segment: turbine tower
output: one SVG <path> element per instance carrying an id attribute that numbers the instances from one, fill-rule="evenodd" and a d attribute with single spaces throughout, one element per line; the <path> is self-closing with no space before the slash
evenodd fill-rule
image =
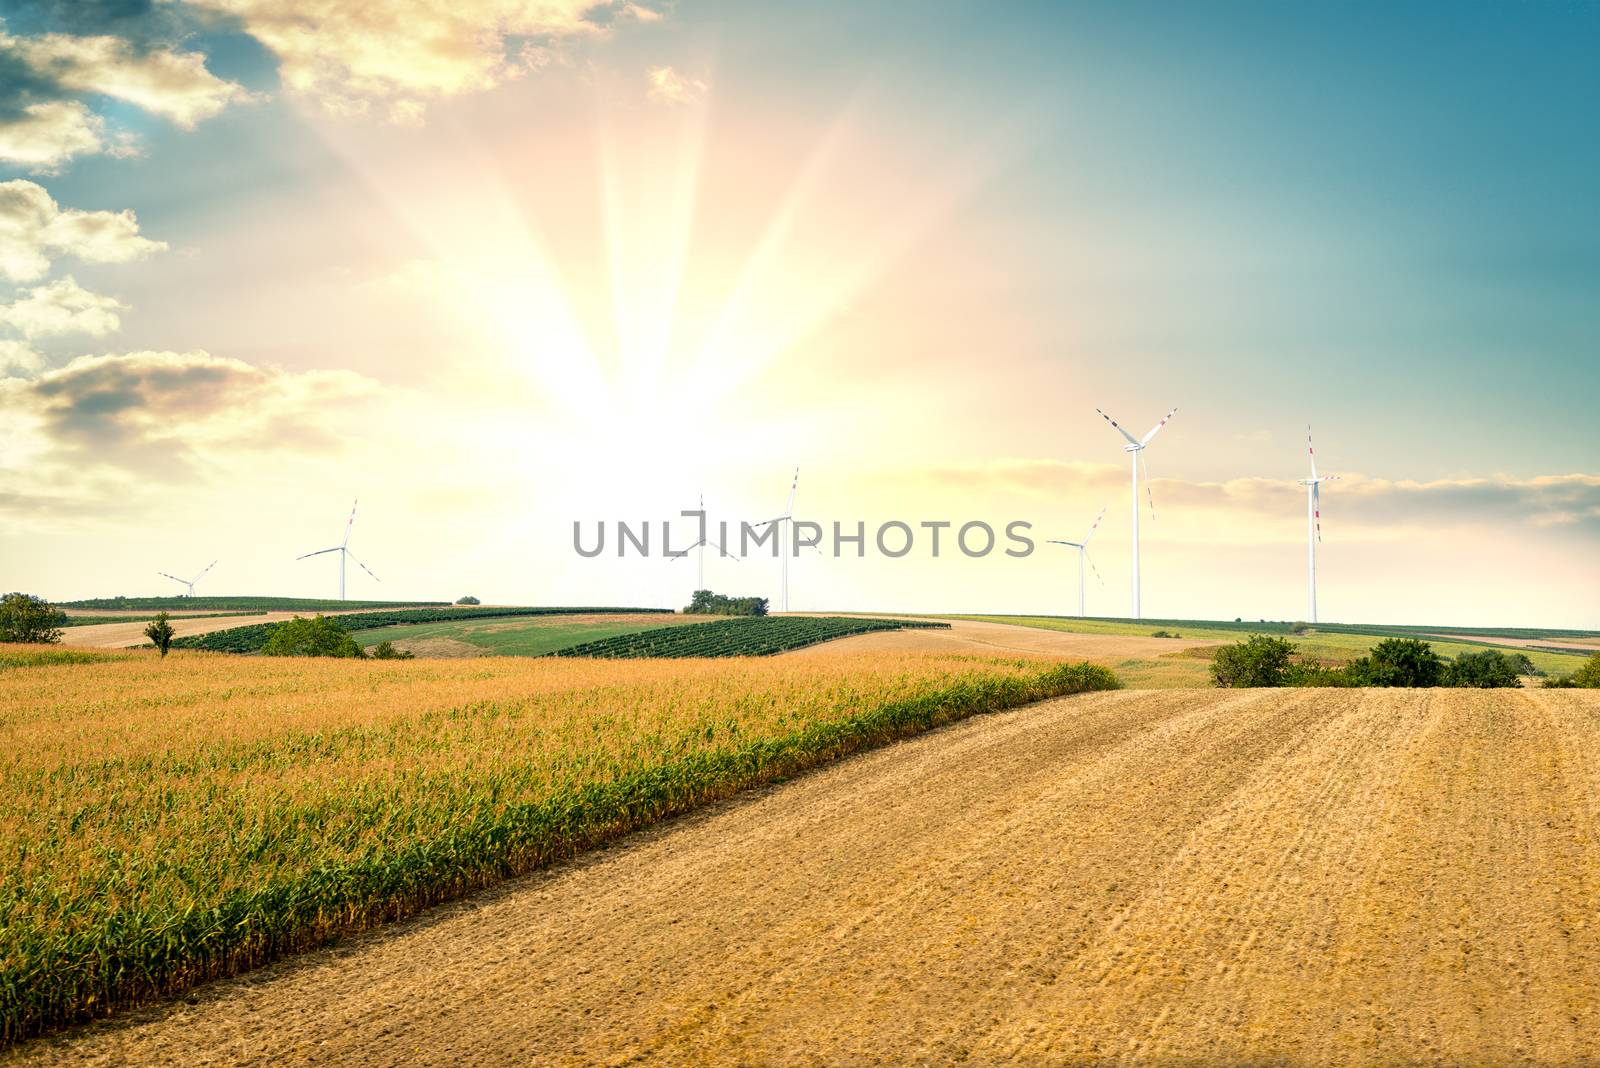
<path id="1" fill-rule="evenodd" d="M 1141 439 L 1136 439 L 1101 409 L 1095 409 L 1127 442 L 1123 450 L 1130 455 L 1132 480 L 1132 618 L 1141 619 L 1139 518 L 1138 495 L 1140 466 L 1144 459 L 1142 454 L 1156 434 L 1163 428 L 1176 412 L 1176 406 Z M 1145 474 L 1152 516 L 1154 521 L 1153 495 L 1150 491 L 1147 463 Z"/>
<path id="2" fill-rule="evenodd" d="M 782 569 L 782 611 L 788 612 L 788 555 L 784 550 L 784 523 L 789 524 L 792 542 L 793 507 L 798 481 L 798 466 L 795 471 L 788 502 L 784 513 L 755 525 L 754 530 L 772 523 L 778 526 L 778 546 Z"/>
<path id="3" fill-rule="evenodd" d="M 374 573 L 351 554 L 347 548 L 356 513 L 357 501 L 353 504 L 343 540 L 340 545 L 298 556 L 295 560 L 301 560 L 323 554 L 336 552 L 340 554 L 339 587 L 339 600 L 345 600 L 345 559 L 353 560 L 376 581 L 381 581 Z"/>
<path id="4" fill-rule="evenodd" d="M 192 579 L 185 579 L 163 572 L 157 572 L 162 576 L 186 586 L 186 597 L 195 597 L 195 586 L 206 573 L 218 562 L 215 560 Z"/>
<path id="5" fill-rule="evenodd" d="M 1302 479 L 1297 482 L 1307 487 L 1308 553 L 1308 622 L 1317 623 L 1316 570 L 1316 548 L 1321 539 L 1320 528 L 1320 484 L 1338 480 L 1340 476 L 1318 476 L 1312 444 L 1311 428 L 1308 424 L 1307 436 L 1311 473 L 1310 479 Z"/>
<path id="6" fill-rule="evenodd" d="M 1087 560 L 1099 581 L 1103 582 L 1098 570 L 1088 558 L 1087 545 L 1098 527 L 1108 507 L 1104 506 L 1081 543 L 1047 538 L 1047 543 L 1064 545 L 1078 549 L 1078 617 L 1086 616 L 1085 605 L 1085 580 L 1084 565 Z"/>

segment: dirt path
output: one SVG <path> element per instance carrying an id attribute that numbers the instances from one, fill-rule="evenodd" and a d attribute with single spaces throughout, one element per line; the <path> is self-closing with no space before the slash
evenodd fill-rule
<path id="1" fill-rule="evenodd" d="M 559 869 L 347 944 L 198 992 L 196 1003 L 152 1010 L 17 1051 L 23 1062 L 221 1064 L 821 1064 L 1008 1063 L 1569 1064 L 1600 1059 L 1600 924 L 1600 695 L 1579 692 L 1327 691 L 1116 691 L 971 720 L 676 823 Z"/>

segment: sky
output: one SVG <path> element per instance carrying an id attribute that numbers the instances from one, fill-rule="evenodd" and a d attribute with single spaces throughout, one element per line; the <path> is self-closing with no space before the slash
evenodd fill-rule
<path id="1" fill-rule="evenodd" d="M 1151 618 L 1306 618 L 1308 424 L 1324 475 L 1318 601 L 1322 620 L 1600 628 L 1600 65 L 1600 7 L 1593 4 L 784 4 L 643 0 L 462 0 L 446 5 L 360 0 L 0 0 L 0 585 L 59 599 L 182 592 L 159 572 L 190 575 L 216 559 L 199 592 L 327 597 L 337 591 L 337 559 L 294 557 L 338 543 L 355 500 L 350 597 L 579 605 L 687 603 L 696 564 L 660 557 L 660 523 L 703 500 L 714 524 L 779 515 L 799 467 L 794 518 L 869 533 L 865 555 L 801 552 L 789 568 L 792 609 L 1075 613 L 1077 559 L 1046 539 L 1080 540 L 1098 514 L 1086 598 L 1090 615 L 1129 614 L 1132 505 L 1124 443 L 1097 408 L 1142 433 L 1178 408 L 1150 446 L 1141 533 L 1142 611 Z M 871 533 L 893 521 L 990 524 L 1030 523 L 1031 555 L 878 552 Z M 704 563 L 712 589 L 780 598 L 780 561 L 758 553 Z M 656 527 L 655 557 L 615 556 L 616 521 Z M 591 539 L 604 522 L 614 542 L 592 560 L 574 551 L 574 523 Z"/>

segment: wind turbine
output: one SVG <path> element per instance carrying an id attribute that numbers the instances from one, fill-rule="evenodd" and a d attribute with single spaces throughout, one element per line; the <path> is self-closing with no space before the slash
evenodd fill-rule
<path id="1" fill-rule="evenodd" d="M 1307 436 L 1311 475 L 1310 479 L 1302 479 L 1297 482 L 1307 487 L 1308 551 L 1308 622 L 1317 623 L 1316 574 L 1316 546 L 1321 541 L 1320 526 L 1320 484 L 1339 480 L 1339 476 L 1318 476 L 1311 437 L 1311 428 L 1308 424 Z"/>
<path id="2" fill-rule="evenodd" d="M 1088 560 L 1087 545 L 1103 518 L 1108 506 L 1104 506 L 1081 543 L 1047 538 L 1048 543 L 1068 546 L 1078 549 L 1079 596 L 1078 617 L 1085 617 L 1085 584 L 1084 563 Z M 1090 559 L 1089 566 L 1094 569 L 1097 579 L 1103 584 L 1103 580 Z"/>
<path id="3" fill-rule="evenodd" d="M 1141 619 L 1140 580 L 1139 519 L 1138 494 L 1140 464 L 1144 462 L 1142 454 L 1150 442 L 1176 412 L 1176 406 L 1141 439 L 1136 439 L 1107 414 L 1097 408 L 1097 412 L 1129 443 L 1124 446 L 1124 451 L 1130 455 L 1132 477 L 1132 619 Z M 1152 516 L 1154 521 L 1153 495 L 1150 491 L 1148 470 L 1146 462 L 1146 480 Z"/>
<path id="4" fill-rule="evenodd" d="M 347 547 L 356 513 L 358 501 L 353 503 L 344 538 L 340 545 L 299 556 L 295 560 L 302 560 L 315 556 L 335 552 L 340 553 L 339 596 L 341 600 L 345 600 L 345 562 L 347 558 L 354 561 L 376 581 L 382 581 L 350 553 Z"/>
<path id="5" fill-rule="evenodd" d="M 730 552 L 720 543 L 703 533 L 699 540 L 684 550 L 685 554 L 690 550 L 698 550 L 697 557 L 697 590 L 705 589 L 704 576 L 704 548 L 709 543 L 717 549 L 720 555 L 738 562 L 739 558 Z M 705 522 L 705 509 L 703 495 L 699 496 L 699 509 L 702 519 L 702 531 L 709 529 Z M 670 560 L 682 559 L 682 556 L 674 556 Z"/>
<path id="6" fill-rule="evenodd" d="M 788 523 L 791 529 L 791 539 L 792 541 L 793 505 L 798 483 L 798 466 L 795 471 L 788 502 L 784 513 L 755 525 L 754 529 L 771 524 L 776 524 L 778 528 L 778 547 L 782 565 L 782 611 L 788 612 L 787 594 L 788 590 L 788 555 L 784 550 L 783 524 Z"/>
<path id="7" fill-rule="evenodd" d="M 192 579 L 185 579 L 163 572 L 158 572 L 158 574 L 184 585 L 187 591 L 184 596 L 195 597 L 194 587 L 207 572 L 218 562 L 215 560 Z"/>

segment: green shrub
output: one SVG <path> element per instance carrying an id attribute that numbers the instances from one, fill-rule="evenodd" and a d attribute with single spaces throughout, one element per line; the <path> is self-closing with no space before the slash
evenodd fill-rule
<path id="1" fill-rule="evenodd" d="M 1303 635 L 1309 632 L 1311 628 L 1309 624 L 1303 621 L 1297 621 L 1291 625 L 1289 629 L 1291 634 L 1298 635 Z"/>
<path id="2" fill-rule="evenodd" d="M 1587 660 L 1570 678 L 1573 686 L 1584 688 L 1600 688 L 1600 653 L 1596 653 Z"/>
<path id="3" fill-rule="evenodd" d="M 1166 638 L 1173 639 L 1182 637 L 1181 633 L 1175 632 L 1169 632 L 1165 630 L 1157 630 L 1150 635 L 1155 638 Z"/>
<path id="4" fill-rule="evenodd" d="M 1493 649 L 1480 652 L 1461 654 L 1444 669 L 1443 684 L 1452 687 L 1489 688 L 1520 687 L 1520 676 L 1516 659 Z"/>
<path id="5" fill-rule="evenodd" d="M 1345 668 L 1354 685 L 1368 687 L 1432 687 L 1440 685 L 1444 674 L 1445 664 L 1428 642 L 1410 638 L 1389 638 L 1378 643 L 1369 654 L 1352 660 Z"/>
<path id="6" fill-rule="evenodd" d="M 397 649 L 390 640 L 385 639 L 377 644 L 367 655 L 371 658 L 380 660 L 401 659 L 413 659 L 415 655 L 412 651 Z"/>
<path id="7" fill-rule="evenodd" d="M 174 631 L 169 621 L 169 616 L 166 611 L 162 611 L 144 628 L 144 634 L 159 651 L 162 659 L 168 654 L 174 635 Z"/>
<path id="8" fill-rule="evenodd" d="M 13 591 L 0 600 L 0 642 L 51 644 L 61 641 L 61 626 L 65 615 L 41 598 Z"/>
<path id="9" fill-rule="evenodd" d="M 481 604 L 480 599 L 474 596 L 468 595 L 457 599 L 455 602 L 456 605 L 477 605 Z"/>
<path id="10" fill-rule="evenodd" d="M 1356 685 L 1351 675 L 1343 668 L 1326 665 L 1316 660 L 1309 659 L 1289 664 L 1284 675 L 1283 685 L 1298 687 L 1352 687 Z"/>
<path id="11" fill-rule="evenodd" d="M 1248 639 L 1219 649 L 1212 662 L 1211 672 L 1213 684 L 1220 687 L 1238 688 L 1255 687 L 1274 687 L 1284 685 L 1287 672 L 1295 646 L 1285 639 L 1252 634 Z"/>
<path id="12" fill-rule="evenodd" d="M 291 620 L 274 626 L 261 652 L 269 656 L 339 657 L 360 658 L 365 655 L 356 641 L 336 620 L 318 614 L 309 619 L 298 616 Z"/>

